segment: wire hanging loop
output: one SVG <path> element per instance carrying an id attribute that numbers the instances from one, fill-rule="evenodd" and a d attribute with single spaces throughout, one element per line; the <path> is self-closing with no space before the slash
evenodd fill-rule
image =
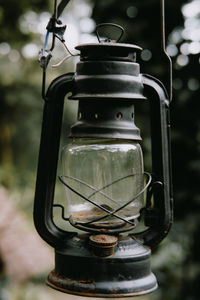
<path id="1" fill-rule="evenodd" d="M 40 50 L 38 60 L 42 69 L 43 69 L 42 88 L 42 97 L 46 102 L 46 73 L 47 67 L 52 57 L 52 52 L 55 46 L 55 39 L 57 38 L 64 43 L 64 34 L 66 29 L 66 25 L 62 25 L 62 23 L 59 19 L 59 18 L 63 11 L 65 7 L 66 7 L 70 0 L 61 0 L 58 6 L 57 5 L 57 0 L 55 0 L 54 3 L 54 10 L 53 14 L 49 20 L 49 21 L 46 28 L 46 34 L 45 39 L 44 48 Z M 48 45 L 49 37 L 50 33 L 52 33 L 52 39 L 50 49 L 47 49 Z"/>
<path id="2" fill-rule="evenodd" d="M 135 222 L 128 220 L 128 219 L 118 215 L 117 212 L 118 212 L 123 209 L 130 204 L 145 192 L 146 190 L 150 185 L 152 181 L 152 179 L 151 174 L 150 174 L 146 172 L 143 174 L 147 176 L 147 181 L 145 187 L 139 192 L 130 200 L 113 211 L 109 206 L 105 205 L 101 205 L 95 202 L 91 199 L 94 195 L 98 193 L 100 194 L 111 202 L 115 203 L 115 205 L 118 205 L 118 202 L 107 195 L 103 192 L 103 190 L 116 183 L 129 177 L 135 176 L 138 174 L 130 174 L 121 178 L 118 179 L 99 189 L 96 188 L 90 185 L 83 181 L 73 177 L 64 175 L 60 176 L 59 177 L 60 180 L 67 188 L 80 197 L 84 200 L 90 203 L 96 207 L 104 212 L 105 212 L 105 214 L 100 216 L 101 217 L 93 218 L 92 220 L 80 223 L 83 228 L 86 229 L 90 228 L 95 222 L 105 219 L 112 216 L 122 221 L 123 221 L 122 225 L 128 224 L 131 225 L 130 229 L 136 226 Z M 65 178 L 70 179 L 87 187 L 93 191 L 88 197 L 85 196 L 70 186 L 64 179 Z M 69 219 L 70 223 L 76 227 L 77 227 L 78 222 L 74 223 L 71 217 Z M 129 230 L 126 227 L 125 231 Z"/>
<path id="3" fill-rule="evenodd" d="M 111 23 L 101 23 L 96 26 L 96 31 L 95 31 L 97 38 L 99 42 L 99 43 L 106 42 L 114 42 L 118 43 L 121 39 L 124 34 L 124 32 L 125 32 L 123 27 L 117 24 Z M 106 27 L 108 26 L 118 28 L 120 30 L 120 34 L 117 40 L 112 40 L 108 38 L 104 39 L 101 39 L 99 32 L 99 29 L 102 27 Z"/>

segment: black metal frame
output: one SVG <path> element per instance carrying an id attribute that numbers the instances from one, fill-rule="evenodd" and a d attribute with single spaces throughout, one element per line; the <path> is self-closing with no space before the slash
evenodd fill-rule
<path id="1" fill-rule="evenodd" d="M 144 86 L 144 94 L 149 98 L 150 104 L 151 126 L 151 137 L 152 159 L 152 172 L 153 180 L 150 194 L 151 193 L 154 199 L 153 208 L 147 204 L 145 215 L 145 222 L 149 229 L 135 235 L 138 238 L 146 245 L 153 247 L 159 244 L 165 237 L 168 233 L 173 222 L 173 199 L 171 165 L 170 133 L 170 113 L 169 109 L 170 103 L 166 90 L 162 83 L 157 79 L 149 75 L 143 75 L 142 79 Z"/>
<path id="2" fill-rule="evenodd" d="M 63 111 L 64 99 L 66 94 L 72 90 L 73 78 L 74 74 L 66 74 L 55 79 L 51 84 L 47 92 L 46 100 L 44 106 L 41 139 L 38 166 L 35 196 L 34 207 L 34 221 L 36 229 L 42 238 L 49 244 L 55 248 L 63 245 L 67 239 L 73 235 L 73 233 L 66 232 L 58 228 L 53 221 L 53 206 L 55 185 L 59 150 L 61 129 Z"/>
<path id="3" fill-rule="evenodd" d="M 73 90 L 74 79 L 74 74 L 67 74 L 54 79 L 48 90 L 44 110 L 38 168 L 34 208 L 34 220 L 37 231 L 46 242 L 55 248 L 63 247 L 69 238 L 76 233 L 63 231 L 56 226 L 53 221 L 53 204 L 57 167 L 60 137 L 63 110 L 64 98 L 67 93 Z M 156 246 L 167 234 L 171 226 L 173 217 L 172 198 L 171 169 L 171 164 L 169 144 L 169 101 L 165 89 L 162 84 L 157 80 L 148 75 L 143 75 L 142 79 L 144 86 L 144 94 L 150 96 L 151 118 L 152 146 L 152 165 L 154 182 L 151 187 L 151 192 L 154 198 L 154 208 L 147 207 L 145 213 L 146 225 L 150 227 L 145 231 L 134 235 L 145 244 L 151 247 Z"/>

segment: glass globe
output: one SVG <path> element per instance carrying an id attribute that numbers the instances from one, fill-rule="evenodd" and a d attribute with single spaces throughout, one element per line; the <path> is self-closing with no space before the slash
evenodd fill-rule
<path id="1" fill-rule="evenodd" d="M 123 226 L 126 220 L 136 220 L 140 214 L 140 210 L 144 205 L 144 196 L 140 194 L 138 197 L 134 197 L 144 188 L 143 165 L 143 157 L 140 145 L 134 141 L 115 139 L 96 139 L 76 138 L 62 150 L 62 180 L 66 185 L 67 210 L 72 222 L 78 224 L 86 224 L 92 227 L 103 228 L 113 228 Z M 128 202 L 131 202 L 126 206 L 124 205 Z M 122 209 L 118 210 L 122 205 Z M 112 211 L 115 214 L 111 215 Z"/>

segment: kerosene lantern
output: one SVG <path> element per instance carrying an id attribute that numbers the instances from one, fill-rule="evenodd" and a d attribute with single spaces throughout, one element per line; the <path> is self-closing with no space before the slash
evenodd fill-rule
<path id="1" fill-rule="evenodd" d="M 55 249 L 55 268 L 49 275 L 47 281 L 48 285 L 60 291 L 83 296 L 104 297 L 119 297 L 139 295 L 151 292 L 157 288 L 157 281 L 150 268 L 151 247 L 156 246 L 168 234 L 172 221 L 172 199 L 170 169 L 169 130 L 169 100 L 165 89 L 161 82 L 148 75 L 142 75 L 136 57 L 141 48 L 135 45 L 119 43 L 119 41 L 101 40 L 96 43 L 79 45 L 75 48 L 80 52 L 80 60 L 77 64 L 75 73 L 65 74 L 55 79 L 50 85 L 47 92 L 44 96 L 45 100 L 34 209 L 34 219 L 36 228 L 41 237 Z M 70 232 L 60 229 L 53 221 L 54 196 L 64 100 L 69 91 L 71 101 L 78 100 L 78 117 L 70 132 L 71 142 L 65 146 L 62 152 L 62 171 L 59 177 L 66 191 L 66 208 L 68 216 L 67 220 L 74 228 L 74 232 Z M 150 105 L 152 152 L 152 173 L 144 172 L 140 131 L 134 122 L 135 113 L 133 104 L 145 101 Z M 140 232 L 132 233 L 143 214 L 146 229 Z M 50 56 L 49 52 L 44 49 L 41 57 L 44 73 Z M 56 15 L 54 14 L 48 29 L 57 28 L 53 32 L 57 34 L 59 30 L 56 26 Z"/>

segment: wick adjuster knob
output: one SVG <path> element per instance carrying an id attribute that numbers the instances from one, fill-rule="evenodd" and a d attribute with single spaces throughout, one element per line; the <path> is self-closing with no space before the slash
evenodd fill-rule
<path id="1" fill-rule="evenodd" d="M 110 256 L 114 254 L 115 247 L 116 247 L 118 243 L 118 239 L 116 236 L 103 234 L 99 234 L 97 235 L 91 235 L 89 238 L 89 243 L 93 252 L 96 256 L 105 257 Z"/>

